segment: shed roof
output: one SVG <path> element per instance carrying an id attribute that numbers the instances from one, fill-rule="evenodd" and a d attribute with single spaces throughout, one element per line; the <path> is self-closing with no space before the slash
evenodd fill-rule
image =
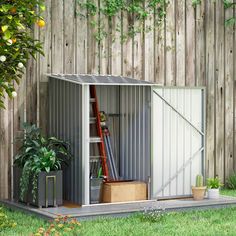
<path id="1" fill-rule="evenodd" d="M 90 85 L 88 84 L 101 85 L 148 85 L 150 86 L 154 84 L 151 82 L 140 80 L 135 79 L 127 77 L 120 76 L 106 75 L 102 75 L 76 74 L 52 74 L 48 77 L 54 78 L 79 84 L 85 84 Z"/>

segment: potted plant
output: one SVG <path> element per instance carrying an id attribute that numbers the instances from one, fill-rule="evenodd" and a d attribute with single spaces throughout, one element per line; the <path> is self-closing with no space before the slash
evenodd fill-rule
<path id="1" fill-rule="evenodd" d="M 219 192 L 220 187 L 224 185 L 222 184 L 221 184 L 220 180 L 217 176 L 216 178 L 208 178 L 207 181 L 208 197 L 210 199 L 218 199 L 220 195 Z"/>
<path id="2" fill-rule="evenodd" d="M 192 186 L 192 191 L 194 200 L 203 200 L 205 195 L 206 187 L 207 186 L 203 186 L 203 176 L 201 175 L 197 175 L 196 178 L 196 186 Z"/>
<path id="3" fill-rule="evenodd" d="M 36 205 L 39 207 L 46 207 L 50 205 L 56 206 L 62 204 L 62 168 L 63 164 L 67 164 L 71 157 L 69 149 L 69 144 L 54 137 L 45 138 L 41 133 L 40 129 L 33 125 L 24 124 L 25 135 L 22 139 L 22 144 L 17 155 L 16 156 L 14 162 L 15 169 L 16 174 L 14 176 L 15 188 L 15 197 L 22 201 Z M 20 191 L 18 197 L 16 191 Z"/>

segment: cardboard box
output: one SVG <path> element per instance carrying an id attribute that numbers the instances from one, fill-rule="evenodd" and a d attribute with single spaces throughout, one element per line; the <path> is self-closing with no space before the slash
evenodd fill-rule
<path id="1" fill-rule="evenodd" d="M 120 181 L 116 182 L 111 182 L 103 183 L 102 198 L 102 202 L 105 203 L 124 202 L 133 201 L 146 200 L 147 198 L 147 187 L 146 183 L 142 182 L 134 181 Z"/>

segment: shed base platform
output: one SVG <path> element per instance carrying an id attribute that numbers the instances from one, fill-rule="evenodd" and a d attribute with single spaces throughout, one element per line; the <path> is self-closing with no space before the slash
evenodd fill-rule
<path id="1" fill-rule="evenodd" d="M 48 219 L 53 219 L 57 217 L 57 215 L 67 215 L 73 218 L 77 218 L 80 220 L 102 216 L 126 216 L 133 213 L 141 212 L 145 210 L 158 209 L 164 209 L 167 211 L 192 210 L 196 209 L 215 208 L 221 207 L 236 206 L 236 198 L 227 196 L 220 196 L 220 198 L 212 200 L 207 199 L 207 198 L 201 201 L 195 201 L 191 198 L 182 199 L 162 200 L 151 200 L 134 202 L 124 203 L 117 203 L 101 204 L 82 206 L 70 204 L 66 204 L 60 207 L 42 208 L 40 209 L 32 206 L 28 206 L 24 204 L 20 203 L 13 202 L 8 200 L 4 200 L 0 201 L 1 203 L 10 208 L 19 210 L 39 216 Z"/>

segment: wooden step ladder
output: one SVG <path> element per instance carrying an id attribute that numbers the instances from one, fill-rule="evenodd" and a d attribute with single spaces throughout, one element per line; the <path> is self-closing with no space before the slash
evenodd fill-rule
<path id="1" fill-rule="evenodd" d="M 99 156 L 93 157 L 95 156 L 91 156 L 90 158 L 90 162 L 91 161 L 97 158 L 101 160 L 100 161 L 104 178 L 107 179 L 109 178 L 109 174 L 108 170 L 106 153 L 105 150 L 105 146 L 102 132 L 101 123 L 100 114 L 98 106 L 98 100 L 97 98 L 95 85 L 90 85 L 90 102 L 92 106 L 93 117 L 90 117 L 90 124 L 92 124 L 96 125 L 97 136 L 95 137 L 90 137 L 90 144 L 97 144 L 99 149 Z"/>

